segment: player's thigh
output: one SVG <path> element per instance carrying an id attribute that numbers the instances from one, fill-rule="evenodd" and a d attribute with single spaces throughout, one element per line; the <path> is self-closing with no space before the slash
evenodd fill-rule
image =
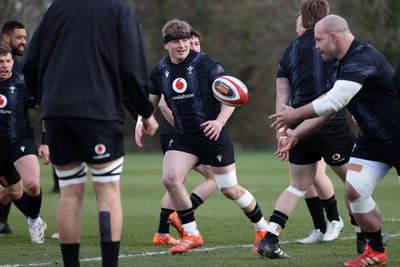
<path id="1" fill-rule="evenodd" d="M 163 179 L 177 179 L 183 182 L 190 170 L 191 170 L 198 160 L 198 157 L 190 153 L 182 151 L 176 150 L 168 150 L 164 156 L 163 165 Z"/>
<path id="2" fill-rule="evenodd" d="M 317 167 L 317 163 L 306 164 L 304 165 L 300 165 L 289 163 L 289 170 L 290 184 L 300 190 L 308 190 L 309 187 L 314 183 Z"/>
<path id="3" fill-rule="evenodd" d="M 38 157 L 35 155 L 30 154 L 22 157 L 15 162 L 14 164 L 16 169 L 19 174 L 24 185 L 28 187 L 31 185 L 37 184 L 39 183 L 40 175 L 40 167 Z"/>
<path id="4" fill-rule="evenodd" d="M 11 160 L 14 166 L 22 180 L 25 186 L 29 186 L 31 184 L 38 184 L 40 175 L 40 167 L 39 160 L 37 154 L 37 148 L 33 138 L 23 138 L 18 141 L 14 147 L 15 147 L 11 155 Z M 22 147 L 25 149 L 20 149 Z"/>

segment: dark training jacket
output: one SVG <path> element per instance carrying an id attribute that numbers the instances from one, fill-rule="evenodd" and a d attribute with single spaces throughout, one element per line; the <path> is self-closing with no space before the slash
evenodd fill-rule
<path id="1" fill-rule="evenodd" d="M 63 117 L 92 119 L 99 120 L 117 120 L 123 122 L 124 118 L 123 99 L 123 94 L 141 116 L 147 118 L 152 114 L 153 108 L 148 98 L 148 79 L 142 38 L 137 19 L 129 6 L 118 0 L 56 0 L 48 9 L 37 28 L 27 48 L 24 69 L 27 86 L 31 93 L 39 100 L 42 119 Z"/>

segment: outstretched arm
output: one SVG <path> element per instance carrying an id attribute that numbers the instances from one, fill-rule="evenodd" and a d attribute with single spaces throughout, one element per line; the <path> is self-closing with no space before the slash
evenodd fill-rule
<path id="1" fill-rule="evenodd" d="M 339 80 L 335 82 L 334 87 L 326 94 L 320 97 L 309 104 L 296 109 L 294 109 L 285 105 L 281 105 L 284 111 L 274 114 L 269 117 L 271 119 L 275 118 L 276 120 L 270 126 L 278 129 L 283 127 L 287 128 L 294 123 L 303 120 L 320 116 L 328 115 L 336 112 L 345 107 L 348 103 L 358 92 L 362 88 L 362 84 L 350 81 L 344 80 Z"/>

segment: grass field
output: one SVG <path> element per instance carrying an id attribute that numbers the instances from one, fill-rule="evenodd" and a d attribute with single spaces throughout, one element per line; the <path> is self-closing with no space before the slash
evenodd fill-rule
<path id="1" fill-rule="evenodd" d="M 356 257 L 354 232 L 343 203 L 343 186 L 337 177 L 329 170 L 329 174 L 334 183 L 341 215 L 346 225 L 338 240 L 325 244 L 299 245 L 294 240 L 305 237 L 312 228 L 312 223 L 304 201 L 300 203 L 288 222 L 280 237 L 282 248 L 294 259 L 290 260 L 274 260 L 262 259 L 257 255 L 249 253 L 254 237 L 254 230 L 252 225 L 235 204 L 223 197 L 221 193 L 215 192 L 196 212 L 196 221 L 204 239 L 204 246 L 200 249 L 192 251 L 184 255 L 171 255 L 168 247 L 152 245 L 151 241 L 158 226 L 160 206 L 160 202 L 164 189 L 161 180 L 161 168 L 162 158 L 161 153 L 138 153 L 126 155 L 122 180 L 122 192 L 124 211 L 124 227 L 120 253 L 119 266 L 233 266 L 279 266 L 283 267 L 316 266 L 343 266 L 343 262 Z M 0 237 L 0 267 L 11 266 L 62 266 L 61 256 L 58 241 L 50 238 L 55 226 L 55 217 L 58 195 L 49 193 L 52 186 L 51 168 L 44 166 L 42 170 L 43 205 L 41 215 L 46 221 L 48 226 L 45 243 L 41 245 L 31 244 L 25 220 L 17 209 L 13 206 L 9 221 L 14 228 L 14 234 Z M 236 157 L 239 183 L 251 191 L 259 203 L 267 220 L 271 215 L 278 195 L 288 186 L 287 165 L 274 158 L 271 152 L 237 152 Z M 392 170 L 375 191 L 374 198 L 380 206 L 383 219 L 383 231 L 392 234 L 388 247 L 388 266 L 400 266 L 400 214 L 398 206 L 399 184 L 396 173 Z M 97 233 L 96 205 L 92 187 L 88 184 L 84 201 L 81 248 L 80 256 L 82 260 L 81 266 L 101 266 L 99 243 Z M 189 177 L 187 185 L 189 191 L 203 179 L 196 173 L 192 172 Z M 176 231 L 172 228 L 171 233 L 177 236 Z"/>

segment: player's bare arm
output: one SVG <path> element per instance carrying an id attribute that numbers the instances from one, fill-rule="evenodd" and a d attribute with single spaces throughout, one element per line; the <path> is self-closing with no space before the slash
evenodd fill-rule
<path id="1" fill-rule="evenodd" d="M 282 127 L 286 128 L 298 121 L 319 116 L 321 116 L 337 112 L 345 106 L 358 92 L 361 88 L 362 84 L 350 81 L 344 80 L 339 80 L 335 82 L 333 87 L 327 94 L 322 97 L 320 97 L 309 104 L 296 109 L 283 105 L 284 111 L 274 114 L 269 117 L 271 119 L 276 118 L 275 122 L 270 125 L 278 129 Z"/>
<path id="2" fill-rule="evenodd" d="M 308 119 L 303 122 L 293 130 L 289 128 L 286 132 L 287 137 L 284 144 L 278 147 L 279 153 L 286 153 L 290 151 L 297 143 L 301 139 L 312 134 L 320 129 L 334 117 L 336 113 L 333 113 L 328 115 L 316 118 Z"/>
<path id="3" fill-rule="evenodd" d="M 289 105 L 290 98 L 292 93 L 292 87 L 291 87 L 289 79 L 285 78 L 277 78 L 276 81 L 276 112 L 280 112 L 283 111 L 282 107 L 283 103 L 285 105 Z M 286 132 L 283 131 L 286 129 L 282 129 L 282 131 L 276 131 L 277 145 L 277 151 L 274 153 L 275 157 L 276 157 L 282 161 L 287 161 L 289 157 L 289 152 L 283 152 L 282 153 L 281 148 L 285 147 L 287 142 L 287 137 Z"/>
<path id="4" fill-rule="evenodd" d="M 135 141 L 138 147 L 142 149 L 143 145 L 141 141 L 142 137 L 145 135 L 153 136 L 157 130 L 159 126 L 153 115 L 148 118 L 143 118 L 142 116 L 138 116 L 137 125 L 136 123 L 135 132 Z M 156 95 L 150 94 L 149 97 L 150 102 L 153 104 L 154 111 L 153 112 L 154 115 L 154 113 L 160 101 L 161 96 L 160 95 Z"/>
<path id="5" fill-rule="evenodd" d="M 174 119 L 172 113 L 172 112 L 167 105 L 163 95 L 162 95 L 160 100 L 158 106 L 164 117 L 168 122 L 169 124 L 173 126 L 174 124 Z"/>

